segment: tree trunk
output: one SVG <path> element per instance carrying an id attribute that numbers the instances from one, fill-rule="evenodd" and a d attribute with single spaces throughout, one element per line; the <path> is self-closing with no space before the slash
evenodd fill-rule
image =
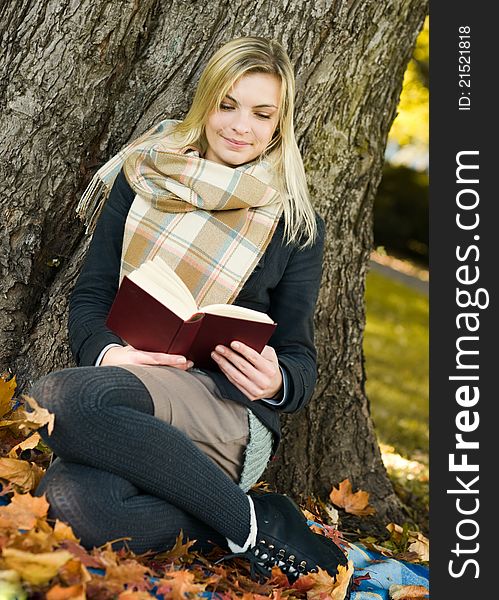
<path id="1" fill-rule="evenodd" d="M 316 316 L 316 338 L 319 354 L 319 378 L 314 400 L 302 414 L 284 418 L 285 438 L 277 459 L 266 475 L 282 490 L 295 496 L 313 494 L 324 497 L 336 483 L 348 477 L 355 486 L 369 491 L 378 515 L 369 522 L 379 525 L 404 518 L 383 467 L 369 414 L 362 351 L 365 274 L 372 243 L 372 201 L 380 178 L 387 135 L 395 113 L 405 68 L 428 7 L 419 0 L 258 1 L 214 2 L 103 0 L 62 1 L 6 0 L 0 9 L 2 42 L 0 191 L 2 230 L 0 236 L 0 367 L 16 373 L 21 389 L 28 390 L 32 381 L 51 370 L 72 365 L 66 337 L 67 301 L 89 241 L 74 214 L 75 203 L 96 168 L 127 142 L 163 117 L 182 118 L 189 105 L 194 88 L 206 60 L 223 42 L 243 34 L 277 38 L 288 49 L 297 77 L 296 129 L 315 203 L 326 221 L 328 234 L 321 295 Z"/>

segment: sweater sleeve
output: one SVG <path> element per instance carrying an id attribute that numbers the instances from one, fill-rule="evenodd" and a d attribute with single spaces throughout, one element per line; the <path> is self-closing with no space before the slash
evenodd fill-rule
<path id="1" fill-rule="evenodd" d="M 118 288 L 122 246 L 125 222 L 130 207 L 135 195 L 126 180 L 124 174 L 120 172 L 99 217 L 84 263 L 69 302 L 69 341 L 74 358 L 79 366 L 87 366 L 94 365 L 103 348 L 110 344 L 124 345 L 123 340 L 112 332 L 104 324 Z"/>
<path id="2" fill-rule="evenodd" d="M 286 400 L 282 405 L 278 405 L 274 408 L 283 412 L 295 412 L 305 406 L 312 396 L 317 378 L 316 360 L 317 356 L 314 340 L 314 314 L 321 281 L 325 228 L 324 220 L 317 214 L 318 235 L 313 246 L 303 249 L 294 249 L 281 280 L 271 293 L 271 316 L 278 325 L 274 334 L 269 343 L 275 349 L 280 366 L 286 370 L 288 387 Z"/>

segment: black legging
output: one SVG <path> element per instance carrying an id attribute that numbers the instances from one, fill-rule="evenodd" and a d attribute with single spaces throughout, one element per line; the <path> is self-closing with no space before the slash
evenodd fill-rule
<path id="1" fill-rule="evenodd" d="M 135 375 L 118 367 L 80 367 L 55 372 L 37 381 L 31 393 L 39 404 L 55 414 L 55 427 L 50 437 L 45 426 L 40 431 L 42 438 L 54 451 L 58 458 L 48 470 L 37 490 L 37 496 L 46 493 L 51 507 L 48 516 L 69 522 L 85 547 L 90 548 L 121 537 L 131 537 L 127 544 L 135 553 L 172 547 L 181 529 L 185 537 L 198 540 L 197 548 L 207 548 L 209 541 L 226 546 L 226 537 L 243 546 L 249 534 L 250 510 L 247 495 L 181 431 L 153 416 L 153 402 L 145 387 Z"/>

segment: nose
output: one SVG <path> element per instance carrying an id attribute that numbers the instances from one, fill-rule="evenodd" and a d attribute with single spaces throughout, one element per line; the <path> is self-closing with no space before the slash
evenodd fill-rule
<path id="1" fill-rule="evenodd" d="M 238 134 L 244 134 L 250 131 L 250 127 L 249 120 L 248 116 L 242 113 L 242 111 L 238 111 L 238 114 L 235 114 L 231 126 L 232 130 Z"/>

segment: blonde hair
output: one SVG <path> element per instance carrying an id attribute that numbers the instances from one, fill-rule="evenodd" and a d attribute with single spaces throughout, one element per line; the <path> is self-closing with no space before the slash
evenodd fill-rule
<path id="1" fill-rule="evenodd" d="M 233 85 L 245 74 L 257 72 L 271 74 L 277 76 L 281 83 L 281 93 L 278 123 L 275 133 L 269 145 L 260 159 L 268 161 L 276 173 L 278 186 L 282 196 L 285 227 L 284 235 L 287 243 L 296 242 L 303 247 L 311 245 L 314 241 L 317 234 L 317 227 L 314 209 L 310 201 L 302 158 L 295 138 L 293 121 L 295 86 L 293 69 L 286 52 L 278 42 L 257 37 L 241 37 L 228 42 L 217 51 L 208 62 L 200 78 L 192 104 L 184 120 L 175 126 L 172 132 L 179 147 L 192 145 L 200 148 L 202 152 L 206 151 L 205 123 L 209 114 L 218 108 Z"/>

